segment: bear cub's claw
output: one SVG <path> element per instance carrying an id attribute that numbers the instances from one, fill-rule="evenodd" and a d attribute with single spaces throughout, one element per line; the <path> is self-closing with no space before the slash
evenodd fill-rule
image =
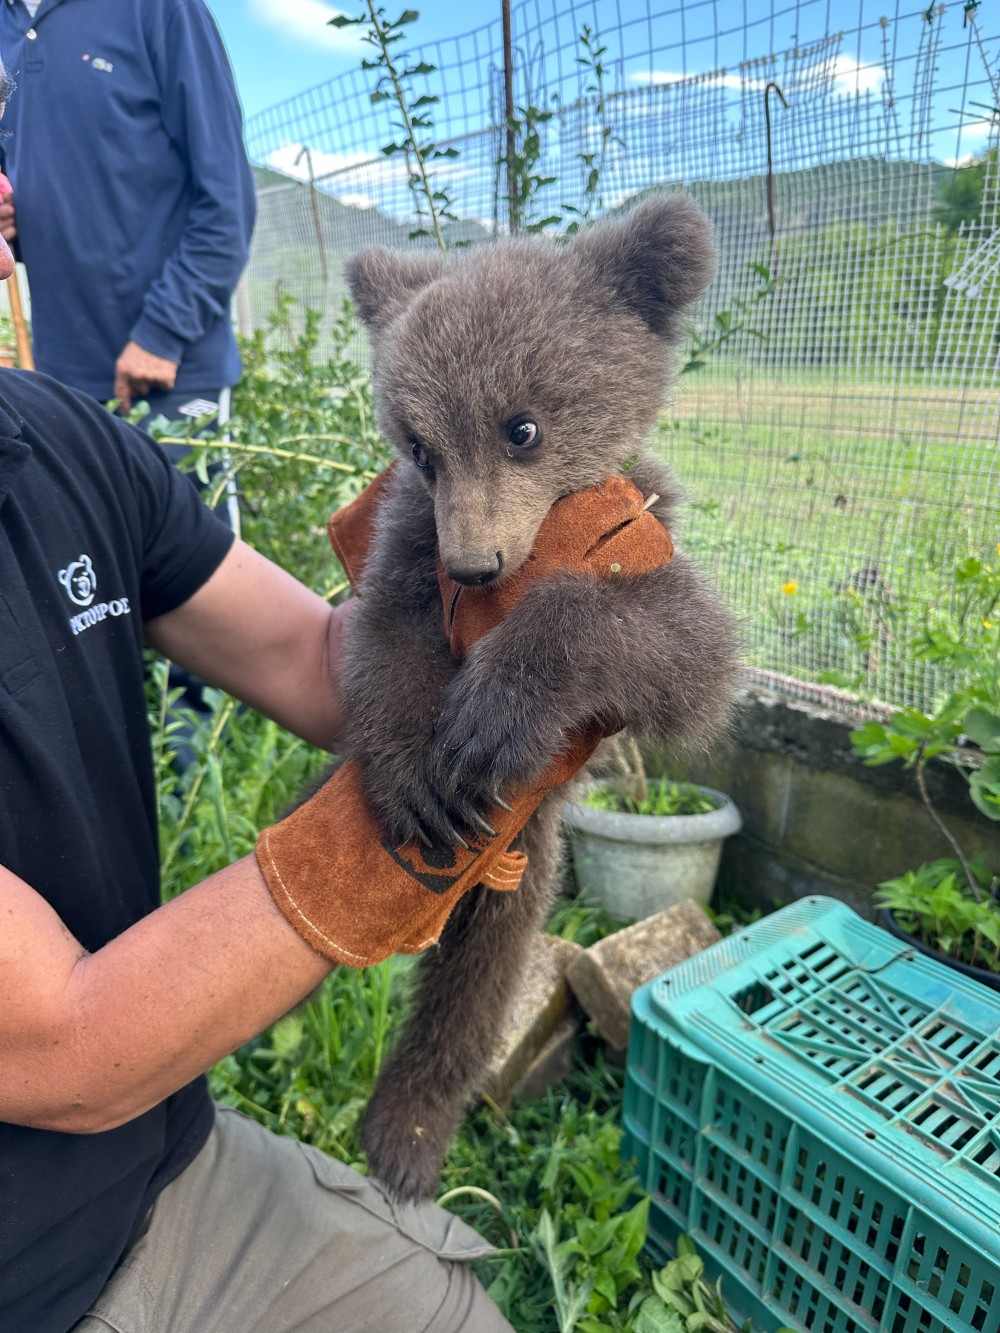
<path id="1" fill-rule="evenodd" d="M 372 765 L 365 765 L 365 786 L 380 818 L 398 847 L 417 840 L 427 847 L 448 847 L 465 844 L 484 835 L 494 836 L 487 814 L 496 803 L 491 796 L 473 799 L 468 792 L 452 790 L 452 783 L 433 762 L 434 755 L 429 751 L 410 766 L 400 763 L 394 768 L 375 772 Z"/>
<path id="2" fill-rule="evenodd" d="M 558 712 L 547 699 L 522 697 L 515 701 L 498 696 L 495 676 L 491 688 L 467 690 L 459 701 L 445 708 L 431 743 L 432 752 L 439 757 L 436 768 L 447 773 L 447 798 L 464 805 L 467 818 L 470 810 L 484 812 L 499 804 L 498 793 L 502 798 L 538 778 L 566 744 L 566 733 Z"/>

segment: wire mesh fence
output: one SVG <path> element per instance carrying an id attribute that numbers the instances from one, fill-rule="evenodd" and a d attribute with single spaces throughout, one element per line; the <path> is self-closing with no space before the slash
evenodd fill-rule
<path id="1" fill-rule="evenodd" d="M 512 11 L 515 121 L 538 131 L 537 159 L 527 169 L 540 180 L 520 220 L 553 230 L 626 204 L 650 189 L 687 188 L 714 222 L 720 253 L 719 274 L 693 324 L 701 369 L 682 377 L 659 441 L 691 500 L 682 539 L 716 577 L 745 618 L 749 659 L 767 679 L 816 698 L 825 682 L 893 704 L 928 706 L 949 681 L 911 649 L 914 634 L 934 608 L 946 610 L 955 597 L 954 566 L 970 555 L 996 560 L 1000 554 L 1000 303 L 997 157 L 1000 27 L 984 3 L 889 11 L 859 0 L 850 30 L 835 31 L 827 0 L 654 3 L 624 19 L 615 0 L 560 4 L 526 0 Z M 372 77 L 359 71 L 332 80 L 250 120 L 247 140 L 258 174 L 260 213 L 251 262 L 236 302 L 238 321 L 247 330 L 263 322 L 279 289 L 333 318 L 342 309 L 342 261 L 365 244 L 429 245 L 412 237 L 415 212 L 405 159 L 379 151 L 394 135 L 391 103 L 371 103 Z M 509 227 L 500 14 L 495 23 L 410 53 L 433 71 L 414 77 L 415 95 L 434 95 L 434 142 L 459 154 L 434 166 L 452 201 L 451 242 L 485 239 Z"/>

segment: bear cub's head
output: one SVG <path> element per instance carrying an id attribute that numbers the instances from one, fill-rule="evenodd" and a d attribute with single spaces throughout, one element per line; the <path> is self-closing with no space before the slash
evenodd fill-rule
<path id="1" fill-rule="evenodd" d="M 703 294 L 714 272 L 715 254 L 708 221 L 690 198 L 666 194 L 578 233 L 567 245 L 530 237 L 442 255 L 369 249 L 350 260 L 346 272 L 353 299 L 372 336 L 374 388 L 380 428 L 410 466 L 417 469 L 433 498 L 440 557 L 450 577 L 467 584 L 483 584 L 516 572 L 529 553 L 541 522 L 556 499 L 605 479 L 641 448 L 655 423 L 670 379 L 684 310 Z"/>

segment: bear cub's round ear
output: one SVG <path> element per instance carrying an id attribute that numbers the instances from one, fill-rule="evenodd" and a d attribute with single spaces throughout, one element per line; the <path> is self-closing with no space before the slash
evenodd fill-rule
<path id="1" fill-rule="evenodd" d="M 599 283 L 612 291 L 618 300 L 645 322 L 654 333 L 669 340 L 680 335 L 680 314 L 706 292 L 716 269 L 716 253 L 709 220 L 691 198 L 682 194 L 666 194 L 646 200 L 622 216 L 607 218 L 579 233 L 570 246 L 574 258 L 590 270 Z"/>
<path id="2" fill-rule="evenodd" d="M 405 307 L 415 292 L 433 282 L 443 272 L 443 257 L 439 254 L 413 253 L 392 250 L 378 246 L 364 250 L 347 261 L 344 270 L 350 293 L 362 321 L 371 328 L 385 324 Z"/>

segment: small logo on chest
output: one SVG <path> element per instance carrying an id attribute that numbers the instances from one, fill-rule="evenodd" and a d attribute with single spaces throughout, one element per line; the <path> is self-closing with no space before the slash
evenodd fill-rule
<path id="1" fill-rule="evenodd" d="M 58 572 L 57 577 L 71 603 L 85 609 L 70 617 L 69 624 L 75 636 L 110 617 L 114 618 L 131 614 L 128 598 L 122 597 L 106 602 L 96 602 L 97 578 L 90 555 L 84 553 Z"/>
<path id="2" fill-rule="evenodd" d="M 58 578 L 72 602 L 79 606 L 88 606 L 94 599 L 97 583 L 90 556 L 82 553 L 79 558 L 58 572 Z"/>

